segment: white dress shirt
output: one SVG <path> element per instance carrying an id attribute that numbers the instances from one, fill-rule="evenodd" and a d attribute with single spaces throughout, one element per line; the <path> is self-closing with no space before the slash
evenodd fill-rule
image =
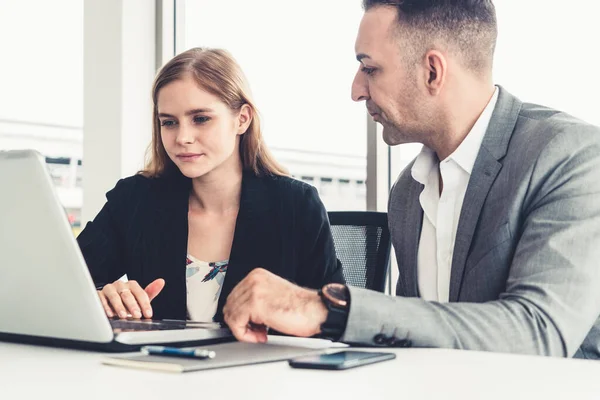
<path id="1" fill-rule="evenodd" d="M 424 213 L 418 251 L 417 269 L 418 287 L 421 298 L 432 301 L 448 302 L 449 296 L 451 267 L 458 222 L 465 194 L 474 164 L 498 98 L 498 87 L 494 93 L 488 104 L 468 134 L 456 150 L 445 159 L 439 162 L 434 151 L 424 146 L 414 163 L 411 172 L 413 178 L 424 186 L 419 198 L 420 204 Z M 443 185 L 441 195 L 439 189 L 439 173 L 441 173 Z"/>

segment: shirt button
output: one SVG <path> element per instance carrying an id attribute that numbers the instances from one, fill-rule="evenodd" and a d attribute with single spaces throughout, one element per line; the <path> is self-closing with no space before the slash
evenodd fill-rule
<path id="1" fill-rule="evenodd" d="M 388 341 L 388 337 L 385 335 L 380 333 L 380 334 L 375 335 L 373 339 L 374 343 L 378 345 L 381 345 L 387 342 Z"/>

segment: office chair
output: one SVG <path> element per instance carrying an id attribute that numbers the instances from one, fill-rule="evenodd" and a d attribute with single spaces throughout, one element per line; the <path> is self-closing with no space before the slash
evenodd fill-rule
<path id="1" fill-rule="evenodd" d="M 387 213 L 379 212 L 371 212 L 333 211 L 328 213 L 337 256 L 341 262 L 346 283 L 353 286 L 384 292 L 389 263 L 391 246 L 390 235 L 387 222 Z"/>

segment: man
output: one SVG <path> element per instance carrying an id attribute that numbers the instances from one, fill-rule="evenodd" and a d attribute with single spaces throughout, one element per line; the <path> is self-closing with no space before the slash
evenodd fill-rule
<path id="1" fill-rule="evenodd" d="M 497 32 L 495 10 L 491 0 L 383 1 L 367 0 L 356 43 L 356 56 L 361 65 L 353 83 L 352 96 L 355 101 L 365 101 L 369 112 L 383 127 L 383 139 L 390 145 L 412 142 L 424 143 L 423 150 L 399 177 L 391 191 L 388 210 L 389 224 L 400 270 L 395 297 L 336 284 L 326 286 L 318 293 L 301 288 L 261 270 L 255 270 L 229 295 L 224 318 L 239 340 L 266 341 L 265 325 L 282 332 L 303 336 L 319 334 L 350 343 L 387 346 L 443 347 L 558 356 L 600 358 L 600 130 L 566 114 L 540 106 L 523 103 L 492 81 L 492 64 Z"/>

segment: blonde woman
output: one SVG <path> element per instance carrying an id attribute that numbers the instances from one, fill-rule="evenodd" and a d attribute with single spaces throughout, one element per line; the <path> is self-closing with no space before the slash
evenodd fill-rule
<path id="1" fill-rule="evenodd" d="M 201 321 L 222 321 L 222 308 L 230 291 L 255 268 L 262 268 L 299 285 L 317 289 L 330 282 L 343 282 L 341 267 L 336 257 L 326 212 L 314 188 L 287 176 L 286 171 L 273 158 L 263 142 L 258 115 L 242 71 L 230 54 L 223 50 L 194 48 L 175 57 L 158 73 L 153 86 L 153 132 L 150 156 L 145 169 L 138 174 L 119 181 L 114 189 L 107 193 L 107 202 L 96 218 L 85 227 L 78 240 L 108 317 L 191 319 Z M 126 283 L 118 279 L 125 273 L 129 279 Z"/>

